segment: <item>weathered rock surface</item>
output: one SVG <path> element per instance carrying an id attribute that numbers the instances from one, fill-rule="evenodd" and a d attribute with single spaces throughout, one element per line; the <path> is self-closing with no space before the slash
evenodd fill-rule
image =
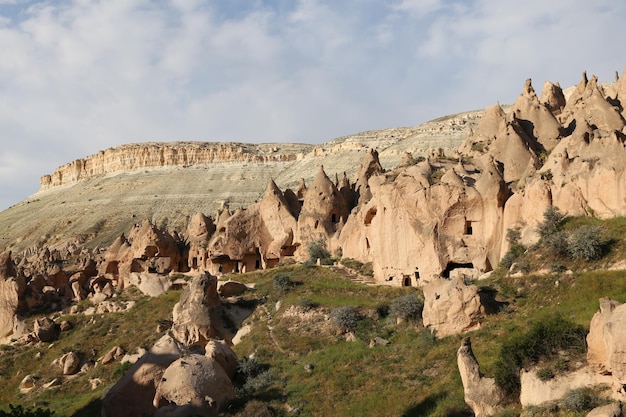
<path id="1" fill-rule="evenodd" d="M 173 315 L 172 335 L 187 346 L 199 345 L 204 347 L 209 340 L 221 336 L 219 312 L 220 308 L 220 302 L 217 290 L 217 278 L 208 274 L 202 274 L 193 278 L 183 292 L 180 301 L 174 306 Z"/>
<path id="2" fill-rule="evenodd" d="M 451 279 L 438 279 L 428 283 L 423 287 L 425 302 L 422 316 L 424 326 L 429 329 L 438 337 L 443 337 L 455 334 L 463 333 L 480 328 L 480 319 L 486 315 L 497 312 L 497 306 L 492 294 L 481 291 L 474 285 L 466 285 L 462 277 Z"/>
<path id="3" fill-rule="evenodd" d="M 611 375 L 614 386 L 618 387 L 620 392 L 624 393 L 623 388 L 626 384 L 626 331 L 626 304 L 621 304 L 608 298 L 600 299 L 600 311 L 595 314 L 590 325 L 590 331 L 587 337 L 588 351 L 587 357 L 589 364 L 601 373 Z"/>
<path id="4" fill-rule="evenodd" d="M 617 402 L 609 404 L 599 407 L 595 408 L 587 414 L 587 417 L 622 417 L 623 415 L 622 410 L 622 406 L 621 402 Z"/>
<path id="5" fill-rule="evenodd" d="M 168 366 L 188 352 L 184 346 L 169 335 L 165 335 L 155 343 L 151 350 L 140 358 L 108 392 L 102 401 L 102 417 L 136 417 L 144 414 L 153 415 L 156 410 L 153 401 L 157 385 Z"/>
<path id="6" fill-rule="evenodd" d="M 234 398 L 234 394 L 231 380 L 219 363 L 212 358 L 197 354 L 191 354 L 178 359 L 167 368 L 158 384 L 153 404 L 156 408 L 172 403 L 181 406 L 189 405 L 199 408 L 208 408 L 216 411 L 220 409 L 226 400 Z"/>
<path id="7" fill-rule="evenodd" d="M 26 286 L 23 278 L 17 275 L 16 267 L 11 257 L 11 252 L 6 252 L 0 255 L 0 343 L 19 337 L 23 332 L 23 322 L 18 318 L 18 313 L 23 310 L 23 299 Z"/>
<path id="8" fill-rule="evenodd" d="M 605 375 L 600 374 L 587 367 L 582 368 L 562 375 L 558 375 L 554 378 L 547 381 L 542 381 L 537 375 L 537 369 L 522 370 L 520 377 L 521 384 L 520 401 L 523 407 L 547 405 L 546 404 L 563 399 L 571 390 L 587 387 L 592 387 L 604 384 L 610 386 L 611 378 Z"/>
<path id="9" fill-rule="evenodd" d="M 463 340 L 457 354 L 457 363 L 463 385 L 465 402 L 472 410 L 476 417 L 481 417 L 494 415 L 501 408 L 504 397 L 503 393 L 495 383 L 494 378 L 487 378 L 482 375 L 478 362 L 472 350 L 470 338 L 466 336 Z"/>

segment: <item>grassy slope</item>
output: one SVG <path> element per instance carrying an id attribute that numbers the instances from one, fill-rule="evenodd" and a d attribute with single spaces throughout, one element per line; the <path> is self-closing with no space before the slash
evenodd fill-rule
<path id="1" fill-rule="evenodd" d="M 240 357 L 253 354 L 262 362 L 268 364 L 276 378 L 272 389 L 234 402 L 225 415 L 251 415 L 246 405 L 262 402 L 272 407 L 278 414 L 287 414 L 285 404 L 301 409 L 300 416 L 463 416 L 471 414 L 464 402 L 461 382 L 456 366 L 456 354 L 462 335 L 436 340 L 417 323 L 398 325 L 378 313 L 394 298 L 417 289 L 367 286 L 351 282 L 328 268 L 292 266 L 237 276 L 239 280 L 256 283 L 256 289 L 244 298 L 264 301 L 246 322 L 254 323 L 253 331 L 234 348 Z M 136 306 L 128 312 L 95 317 L 67 316 L 75 327 L 54 343 L 25 348 L 3 346 L 0 350 L 0 404 L 47 405 L 60 416 L 97 415 L 98 400 L 119 377 L 123 369 L 116 363 L 105 366 L 101 365 L 53 390 L 45 391 L 38 389 L 28 394 L 18 394 L 17 386 L 25 374 L 38 374 L 44 383 L 59 375 L 59 371 L 49 367 L 50 363 L 64 352 L 75 349 L 87 359 L 95 359 L 115 345 L 121 345 L 131 352 L 138 346 L 149 347 L 159 336 L 154 330 L 159 320 L 168 319 L 180 293 L 175 291 L 154 299 L 141 298 Z M 471 333 L 474 351 L 486 376 L 494 375 L 495 360 L 502 340 L 511 334 L 524 331 L 529 324 L 554 313 L 587 327 L 592 316 L 598 309 L 598 298 L 608 296 L 626 303 L 626 271 L 583 270 L 603 266 L 603 260 L 587 264 L 574 263 L 574 274 L 527 275 L 515 278 L 499 274 L 479 285 L 488 285 L 500 291 L 497 298 L 510 304 L 502 313 L 486 318 L 481 329 Z M 315 312 L 327 313 L 336 306 L 355 305 L 366 317 L 356 330 L 356 342 L 347 342 L 322 319 L 307 321 L 281 315 L 289 306 L 301 304 L 302 297 L 316 304 Z M 626 222 L 623 218 L 602 222 L 613 245 L 606 259 L 624 260 Z M 288 274 L 297 285 L 284 293 L 273 288 L 272 277 L 279 272 Z M 375 335 L 391 340 L 391 345 L 369 349 L 368 342 Z M 538 266 L 550 259 L 539 251 L 533 254 L 532 263 Z M 103 379 L 103 384 L 93 392 L 88 389 L 88 378 Z M 565 225 L 571 229 L 583 221 L 574 218 Z M 306 363 L 314 366 L 310 373 L 304 369 Z M 125 293 L 123 297 L 134 298 L 137 293 Z M 276 313 L 276 302 L 282 302 Z"/>

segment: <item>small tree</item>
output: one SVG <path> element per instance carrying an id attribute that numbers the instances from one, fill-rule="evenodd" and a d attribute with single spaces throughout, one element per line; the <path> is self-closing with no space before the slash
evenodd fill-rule
<path id="1" fill-rule="evenodd" d="M 353 307 L 349 306 L 343 306 L 333 309 L 330 314 L 330 317 L 333 322 L 341 331 L 346 332 L 351 332 L 355 331 L 359 321 L 361 317 L 358 313 Z"/>
<path id="2" fill-rule="evenodd" d="M 603 254 L 605 245 L 601 238 L 602 232 L 601 227 L 588 225 L 589 226 L 582 226 L 573 232 L 569 239 L 569 254 L 574 259 L 581 259 L 589 261 L 601 258 Z"/>
<path id="3" fill-rule="evenodd" d="M 309 262 L 316 263 L 318 258 L 322 264 L 328 264 L 330 260 L 331 255 L 327 248 L 325 238 L 322 237 L 310 242 L 307 247 L 307 249 L 309 256 Z"/>
<path id="4" fill-rule="evenodd" d="M 544 218 L 543 222 L 537 225 L 537 230 L 542 240 L 546 239 L 557 232 L 561 230 L 562 224 L 566 216 L 560 211 L 558 207 L 550 206 L 545 211 L 543 216 Z"/>
<path id="5" fill-rule="evenodd" d="M 278 273 L 273 276 L 273 287 L 277 290 L 283 292 L 287 291 L 293 287 L 293 282 L 290 277 L 290 276 L 284 273 Z"/>
<path id="6" fill-rule="evenodd" d="M 389 309 L 389 314 L 401 320 L 416 320 L 420 318 L 424 305 L 423 299 L 419 298 L 414 294 L 410 293 L 396 298 L 391 301 Z"/>

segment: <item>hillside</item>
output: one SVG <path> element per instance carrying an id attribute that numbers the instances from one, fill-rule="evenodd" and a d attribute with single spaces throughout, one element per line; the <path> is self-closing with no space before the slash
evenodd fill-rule
<path id="1" fill-rule="evenodd" d="M 477 111 L 446 117 L 411 128 L 394 128 L 362 133 L 336 139 L 321 145 L 288 144 L 186 143 L 150 143 L 119 146 L 70 163 L 43 177 L 40 192 L 0 213 L 0 247 L 20 251 L 39 242 L 53 244 L 77 237 L 91 246 L 109 244 L 119 235 L 128 231 L 140 219 L 149 218 L 156 224 L 180 231 L 184 230 L 191 216 L 199 211 L 212 216 L 226 204 L 233 208 L 244 207 L 259 199 L 271 177 L 282 188 L 297 188 L 302 178 L 310 182 L 322 164 L 330 176 L 347 174 L 351 179 L 369 148 L 378 149 L 385 168 L 395 168 L 405 153 L 426 154 L 435 148 L 456 149 L 482 113 Z"/>
<path id="2" fill-rule="evenodd" d="M 392 128 L 339 138 L 318 147 L 307 145 L 176 142 L 123 145 L 70 163 L 43 177 L 39 193 L 0 214 L 0 233 L 8 249 L 0 254 L 0 342 L 7 357 L 0 374 L 9 379 L 3 396 L 46 404 L 68 415 L 116 417 L 187 415 L 392 415 L 485 416 L 526 414 L 543 415 L 578 413 L 612 401 L 621 408 L 626 384 L 626 309 L 624 289 L 626 262 L 626 78 L 604 85 L 584 73 L 579 84 L 566 92 L 548 81 L 539 96 L 528 79 L 514 104 L 441 118 L 413 128 Z M 145 349 L 127 361 L 121 359 L 139 348 Z M 571 398 L 585 398 L 584 404 L 572 405 Z"/>
<path id="3" fill-rule="evenodd" d="M 436 339 L 418 318 L 398 324 L 388 308 L 398 297 L 410 295 L 421 298 L 421 291 L 413 288 L 389 288 L 354 282 L 332 269 L 312 266 L 288 266 L 276 269 L 235 276 L 239 280 L 255 287 L 243 295 L 222 300 L 226 311 L 253 310 L 240 326 L 251 329 L 234 348 L 239 358 L 254 357 L 260 367 L 271 372 L 246 386 L 240 379 L 240 392 L 220 416 L 284 416 L 296 414 L 302 416 L 472 416 L 465 402 L 455 357 L 463 335 Z M 65 310 L 54 315 L 57 322 L 66 320 L 73 326 L 53 343 L 39 343 L 33 346 L 5 345 L 2 349 L 0 403 L 45 406 L 60 416 L 96 416 L 103 396 L 130 366 L 119 363 L 121 358 L 105 365 L 97 363 L 112 348 L 120 346 L 129 353 L 148 348 L 165 333 L 173 306 L 181 296 L 181 290 L 172 290 L 156 298 L 143 296 L 133 287 L 122 292 L 117 301 L 135 300 L 137 304 L 128 311 L 100 315 L 70 314 Z M 484 317 L 480 329 L 471 333 L 475 353 L 486 376 L 494 375 L 501 345 L 526 331 L 534 324 L 556 316 L 588 328 L 591 318 L 598 309 L 598 299 L 607 296 L 626 303 L 626 273 L 622 271 L 584 270 L 599 267 L 597 263 L 578 263 L 573 273 L 527 274 L 512 276 L 497 274 L 479 284 L 498 291 L 497 299 L 509 305 L 497 314 Z M 86 360 L 96 364 L 55 388 L 40 387 L 58 377 L 60 371 L 49 364 L 68 351 L 79 352 Z M 349 305 L 363 316 L 354 332 L 355 341 L 347 341 L 328 318 L 334 309 Z M 24 375 L 37 375 L 36 389 L 24 394 L 15 394 Z M 541 364 L 575 367 L 580 356 L 572 356 L 561 362 L 553 358 Z M 274 285 L 276 275 L 287 275 L 295 285 L 281 290 Z M 546 407 L 534 409 L 535 415 L 573 415 L 563 408 L 560 414 Z M 624 220 L 603 225 L 623 234 Z M 626 244 L 622 238 L 610 255 L 620 257 Z M 388 340 L 388 345 L 368 347 L 375 336 Z M 519 415 L 519 406 L 512 402 L 506 415 Z M 77 311 L 88 310 L 89 303 L 80 303 Z M 30 320 L 45 316 L 37 313 Z"/>

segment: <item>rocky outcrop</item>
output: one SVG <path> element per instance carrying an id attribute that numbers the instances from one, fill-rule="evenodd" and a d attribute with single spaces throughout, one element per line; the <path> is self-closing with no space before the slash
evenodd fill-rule
<path id="1" fill-rule="evenodd" d="M 520 401 L 523 407 L 542 406 L 556 402 L 566 397 L 567 394 L 573 390 L 589 387 L 590 388 L 603 385 L 610 385 L 611 381 L 610 377 L 598 373 L 588 367 L 582 367 L 571 372 L 556 376 L 550 380 L 542 381 L 537 375 L 537 367 L 527 369 L 529 370 L 520 370 L 520 380 L 521 384 Z"/>
<path id="2" fill-rule="evenodd" d="M 226 400 L 234 398 L 232 380 L 237 368 L 237 357 L 225 340 L 214 338 L 220 336 L 220 332 L 215 325 L 219 320 L 220 301 L 216 289 L 216 278 L 204 273 L 192 279 L 173 310 L 173 324 L 170 332 L 157 341 L 151 350 L 139 358 L 133 366 L 107 394 L 103 400 L 102 416 L 123 416 L 152 415 L 156 416 L 177 415 L 192 415 L 215 416 Z M 107 353 L 102 360 L 103 367 L 124 353 L 117 347 Z"/>
<path id="3" fill-rule="evenodd" d="M 217 278 L 208 274 L 203 274 L 193 278 L 183 292 L 180 301 L 174 306 L 172 332 L 174 337 L 188 347 L 196 345 L 205 346 L 210 339 L 221 336 L 219 311 L 221 306 L 217 289 Z"/>
<path id="4" fill-rule="evenodd" d="M 18 277 L 15 265 L 11 256 L 11 252 L 6 252 L 0 255 L 0 343 L 10 340 L 13 337 L 20 337 L 24 326 L 18 315 L 23 309 L 24 305 L 23 300 L 26 287 L 25 282 L 23 277 Z"/>
<path id="5" fill-rule="evenodd" d="M 457 363 L 464 390 L 464 396 L 466 404 L 471 408 L 476 417 L 493 416 L 502 406 L 504 398 L 504 394 L 496 384 L 494 378 L 487 378 L 482 375 L 478 362 L 472 350 L 470 337 L 467 337 L 462 340 L 461 346 L 457 352 Z"/>
<path id="6" fill-rule="evenodd" d="M 429 329 L 439 337 L 443 337 L 455 334 L 463 333 L 480 328 L 480 321 L 487 314 L 497 312 L 493 298 L 493 294 L 479 290 L 475 285 L 466 285 L 462 276 L 450 280 L 444 279 L 438 279 L 430 282 L 423 287 L 425 302 L 422 317 L 424 326 Z"/>
<path id="7" fill-rule="evenodd" d="M 103 399 L 101 416 L 106 417 L 134 417 L 146 414 L 151 416 L 156 412 L 156 408 L 153 404 L 157 385 L 168 366 L 186 353 L 186 347 L 169 335 L 165 335 L 155 343 L 148 353 L 142 356 L 107 393 Z"/>
<path id="8" fill-rule="evenodd" d="M 45 190 L 55 187 L 69 185 L 81 180 L 91 177 L 119 172 L 125 172 L 142 169 L 174 166 L 207 165 L 228 162 L 252 162 L 293 161 L 303 156 L 311 147 L 306 145 L 289 145 L 283 150 L 280 145 L 259 145 L 230 143 L 176 142 L 174 143 L 153 143 L 131 144 L 108 149 L 83 159 L 79 159 L 56 169 L 54 173 L 41 178 L 41 189 Z"/>
<path id="9" fill-rule="evenodd" d="M 606 298 L 600 300 L 600 311 L 595 314 L 591 322 L 590 331 L 587 338 L 588 348 L 588 353 L 587 357 L 589 364 L 602 373 L 611 375 L 614 384 L 622 394 L 626 394 L 623 388 L 626 384 L 626 332 L 624 332 L 626 321 L 626 304 L 622 304 L 610 299 Z"/>

